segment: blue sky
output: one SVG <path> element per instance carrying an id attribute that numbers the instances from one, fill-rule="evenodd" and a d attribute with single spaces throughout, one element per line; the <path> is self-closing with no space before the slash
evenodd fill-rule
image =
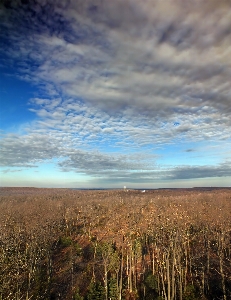
<path id="1" fill-rule="evenodd" d="M 85 188 L 120 188 L 125 185 L 132 188 L 189 187 L 198 186 L 231 186 L 231 180 L 231 16 L 231 5 L 226 1 L 186 1 L 116 0 L 54 1 L 48 0 L 26 1 L 1 1 L 0 8 L 0 155 L 0 186 L 66 187 Z"/>

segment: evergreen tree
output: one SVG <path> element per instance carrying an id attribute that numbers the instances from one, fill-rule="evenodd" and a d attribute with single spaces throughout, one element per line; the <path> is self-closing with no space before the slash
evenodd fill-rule
<path id="1" fill-rule="evenodd" d="M 118 295 L 117 282 L 116 278 L 111 278 L 109 282 L 108 293 L 109 299 L 113 300 L 117 300 L 118 299 Z"/>
<path id="2" fill-rule="evenodd" d="M 105 300 L 105 292 L 104 288 L 100 282 L 91 282 L 90 286 L 89 287 L 86 299 L 89 300 Z"/>
<path id="3" fill-rule="evenodd" d="M 79 289 L 77 288 L 73 297 L 73 300 L 83 300 L 84 299 L 83 296 L 82 297 L 79 293 Z"/>

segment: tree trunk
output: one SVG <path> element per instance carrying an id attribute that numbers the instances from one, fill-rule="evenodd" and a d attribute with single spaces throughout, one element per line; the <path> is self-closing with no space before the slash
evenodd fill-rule
<path id="1" fill-rule="evenodd" d="M 121 256 L 121 260 L 120 275 L 119 290 L 119 300 L 123 299 L 122 298 L 122 294 L 123 278 L 123 267 L 124 269 L 123 262 L 123 246 L 122 244 Z"/>
<path id="2" fill-rule="evenodd" d="M 225 281 L 225 276 L 223 268 L 223 264 L 224 254 L 223 252 L 224 248 L 224 233 L 222 232 L 219 237 L 219 256 L 220 272 L 222 280 L 221 283 L 222 283 L 223 299 L 226 300 L 227 300 L 226 292 Z"/>

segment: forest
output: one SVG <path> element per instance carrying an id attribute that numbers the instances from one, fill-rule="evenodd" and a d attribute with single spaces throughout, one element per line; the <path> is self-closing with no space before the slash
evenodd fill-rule
<path id="1" fill-rule="evenodd" d="M 231 189 L 181 189 L 149 190 L 144 193 L 138 190 L 82 190 L 26 188 L 0 188 L 0 300 L 38 300 L 133 300 L 137 299 L 150 300 L 191 300 L 196 299 L 209 300 L 220 299 L 227 300 L 231 299 Z"/>

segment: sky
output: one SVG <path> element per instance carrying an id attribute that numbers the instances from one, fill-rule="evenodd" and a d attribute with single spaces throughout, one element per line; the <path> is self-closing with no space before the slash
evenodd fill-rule
<path id="1" fill-rule="evenodd" d="M 231 186 L 231 1 L 173 0 L 32 0 L 2 0 L 0 6 L 0 186 L 66 187 L 71 188 L 154 188 L 208 186 Z"/>

